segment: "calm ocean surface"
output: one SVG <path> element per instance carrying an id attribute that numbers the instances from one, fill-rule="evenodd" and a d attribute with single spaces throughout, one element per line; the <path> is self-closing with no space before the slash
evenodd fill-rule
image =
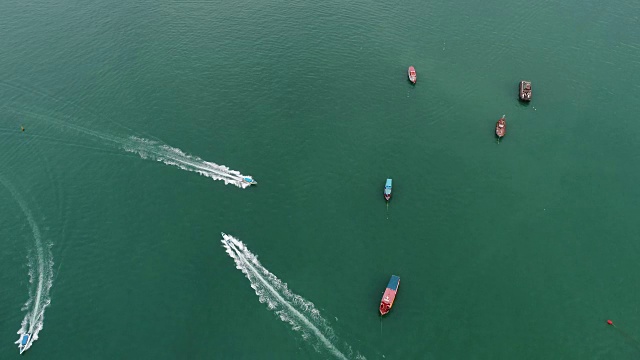
<path id="1" fill-rule="evenodd" d="M 631 0 L 597 1 L 323 1 L 110 1 L 4 1 L 0 8 L 0 359 L 19 358 L 16 341 L 20 330 L 36 332 L 38 338 L 23 356 L 33 359 L 628 359 L 640 358 L 640 244 L 638 219 L 640 215 L 640 120 L 637 115 L 640 78 L 640 2 Z M 380 321 L 377 304 L 391 273 L 403 279 L 392 312 Z M 517 101 L 517 82 L 522 79 L 533 81 L 533 101 L 526 106 Z M 508 134 L 498 145 L 492 131 L 501 114 L 507 114 Z M 386 177 L 394 178 L 393 198 L 387 212 L 381 192 Z M 243 174 L 253 176 L 260 184 L 246 188 L 235 186 Z M 416 66 L 419 82 L 412 87 L 405 78 L 408 65 Z M 223 245 L 221 231 L 243 242 Z M 217 164 L 238 172 L 226 175 Z"/>

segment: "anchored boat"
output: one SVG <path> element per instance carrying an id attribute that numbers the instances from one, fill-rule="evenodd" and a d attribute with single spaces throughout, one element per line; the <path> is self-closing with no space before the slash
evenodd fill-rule
<path id="1" fill-rule="evenodd" d="M 386 182 L 384 189 L 384 192 L 383 192 L 385 200 L 388 201 L 391 199 L 392 187 L 392 179 L 387 179 Z"/>
<path id="2" fill-rule="evenodd" d="M 381 316 L 386 314 L 390 311 L 392 307 L 399 287 L 400 279 L 397 275 L 392 275 L 390 280 L 384 293 L 381 301 L 379 309 Z"/>
<path id="3" fill-rule="evenodd" d="M 527 101 L 525 102 L 531 101 L 532 91 L 531 86 L 531 82 L 527 81 L 521 81 L 519 85 L 519 99 L 522 101 Z"/>
<path id="4" fill-rule="evenodd" d="M 21 335 L 21 337 L 16 342 L 18 345 L 20 353 L 21 354 L 25 351 L 30 347 L 32 338 L 30 333 L 25 333 Z"/>
<path id="5" fill-rule="evenodd" d="M 500 140 L 506 133 L 506 124 L 505 115 L 503 115 L 502 118 L 499 119 L 496 124 L 496 134 Z"/>
<path id="6" fill-rule="evenodd" d="M 417 79 L 417 75 L 414 67 L 412 66 L 411 65 L 408 69 L 408 77 L 410 82 L 414 84 L 416 83 Z"/>

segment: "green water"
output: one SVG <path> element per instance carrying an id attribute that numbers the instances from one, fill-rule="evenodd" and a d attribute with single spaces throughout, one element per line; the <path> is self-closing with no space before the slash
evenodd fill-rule
<path id="1" fill-rule="evenodd" d="M 639 3 L 635 1 L 428 2 L 330 1 L 111 1 L 59 2 L 7 0 L 0 3 L 0 225 L 0 359 L 18 358 L 17 332 L 34 305 L 41 284 L 39 308 L 45 310 L 37 340 L 23 356 L 40 359 L 339 359 L 303 325 L 300 330 L 281 320 L 259 297 L 220 243 L 222 231 L 241 239 L 267 269 L 318 310 L 329 329 L 301 311 L 346 358 L 389 359 L 628 359 L 640 357 L 640 337 L 638 237 L 640 124 L 636 115 L 640 78 Z M 157 142 L 254 177 L 260 185 L 244 189 L 125 150 L 132 136 Z M 376 307 L 391 273 L 403 279 L 393 311 L 380 322 Z M 533 82 L 533 101 L 526 106 L 517 102 L 517 82 L 523 78 Z M 394 196 L 387 215 L 381 191 L 386 177 L 394 178 Z M 508 134 L 498 145 L 493 134 L 496 119 L 507 114 Z M 416 87 L 405 80 L 409 64 L 419 72 Z M 618 328 L 605 325 L 612 318 Z"/>

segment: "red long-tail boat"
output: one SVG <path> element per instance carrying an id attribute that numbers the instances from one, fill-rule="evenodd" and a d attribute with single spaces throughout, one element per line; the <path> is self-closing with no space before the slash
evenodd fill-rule
<path id="1" fill-rule="evenodd" d="M 386 314 L 390 311 L 392 307 L 399 287 L 400 279 L 397 275 L 392 275 L 390 280 L 384 293 L 381 300 L 379 309 L 381 316 Z"/>

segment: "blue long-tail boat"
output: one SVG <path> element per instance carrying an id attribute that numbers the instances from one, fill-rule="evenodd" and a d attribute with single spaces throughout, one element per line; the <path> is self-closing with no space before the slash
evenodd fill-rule
<path id="1" fill-rule="evenodd" d="M 391 199 L 392 187 L 392 179 L 387 179 L 386 182 L 384 189 L 384 197 L 386 201 L 389 201 Z"/>

